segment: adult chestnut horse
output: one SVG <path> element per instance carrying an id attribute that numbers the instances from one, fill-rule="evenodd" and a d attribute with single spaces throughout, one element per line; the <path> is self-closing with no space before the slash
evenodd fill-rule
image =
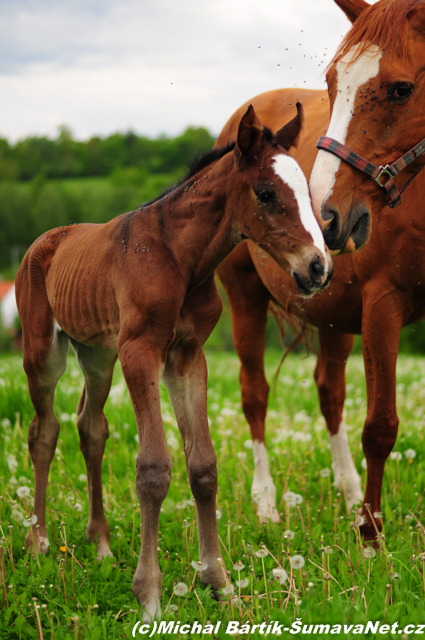
<path id="1" fill-rule="evenodd" d="M 271 128 L 279 128 L 286 121 L 297 98 L 304 104 L 306 126 L 295 155 L 309 179 L 316 217 L 329 221 L 324 235 L 330 249 L 347 252 L 364 247 L 360 252 L 337 257 L 331 286 L 325 292 L 307 301 L 301 299 L 284 272 L 260 248 L 245 242 L 230 255 L 217 270 L 230 298 L 235 345 L 241 361 L 242 403 L 254 440 L 255 473 L 252 491 L 261 518 L 269 517 L 278 522 L 274 491 L 264 441 L 264 428 L 268 391 L 263 368 L 264 334 L 268 304 L 271 300 L 285 311 L 319 327 L 319 357 L 315 373 L 321 405 L 329 430 L 336 487 L 344 490 L 350 507 L 362 497 L 360 480 L 351 458 L 342 412 L 345 395 L 345 363 L 352 347 L 353 333 L 362 333 L 367 387 L 368 409 L 362 440 L 368 469 L 363 508 L 364 524 L 362 531 L 366 539 L 373 539 L 381 522 L 377 515 L 374 524 L 368 512 L 379 514 L 382 481 L 385 462 L 395 443 L 398 426 L 395 398 L 395 375 L 400 329 L 425 317 L 425 262 L 422 255 L 425 236 L 425 172 L 416 176 L 403 194 L 400 207 L 398 193 L 424 162 L 424 144 L 416 146 L 425 136 L 425 2 L 417 0 L 383 0 L 371 6 L 362 0 L 334 0 L 353 23 L 327 72 L 328 92 L 293 89 L 276 90 L 258 96 L 251 101 L 262 121 Z M 222 144 L 234 139 L 239 110 L 225 126 L 216 143 Z M 316 157 L 316 142 L 326 134 Z M 379 165 L 391 164 L 382 171 Z M 413 151 L 396 161 L 413 147 Z"/>
<path id="2" fill-rule="evenodd" d="M 160 376 L 168 388 L 183 440 L 189 478 L 197 509 L 202 581 L 217 590 L 224 585 L 223 572 L 217 561 L 221 556 L 217 530 L 215 504 L 217 484 L 216 458 L 209 433 L 206 404 L 207 369 L 202 347 L 220 316 L 222 305 L 214 284 L 214 270 L 235 245 L 247 237 L 262 246 L 292 277 L 305 295 L 325 286 L 333 265 L 312 210 L 306 179 L 295 161 L 285 150 L 295 143 L 302 123 L 300 106 L 296 118 L 273 135 L 261 126 L 251 106 L 240 121 L 236 144 L 208 154 L 182 184 L 143 208 L 120 216 L 106 224 L 83 224 L 55 229 L 42 235 L 28 250 L 16 278 L 17 303 L 22 323 L 24 364 L 35 415 L 29 427 L 28 444 L 35 471 L 35 493 L 34 510 L 39 525 L 25 538 L 28 547 L 34 539 L 38 550 L 48 549 L 45 515 L 46 485 L 60 427 L 53 409 L 55 386 L 65 369 L 68 339 L 74 347 L 86 381 L 77 412 L 80 445 L 87 467 L 90 506 L 87 539 L 97 538 L 99 556 L 109 555 L 109 530 L 102 504 L 101 467 L 108 427 L 103 408 L 109 392 L 114 364 L 119 356 L 134 407 L 140 444 L 136 468 L 136 489 L 140 504 L 143 529 L 139 560 L 133 581 L 133 592 L 144 609 L 145 620 L 160 614 L 161 578 L 157 554 L 158 518 L 170 482 L 171 459 L 166 443 L 160 408 Z"/>

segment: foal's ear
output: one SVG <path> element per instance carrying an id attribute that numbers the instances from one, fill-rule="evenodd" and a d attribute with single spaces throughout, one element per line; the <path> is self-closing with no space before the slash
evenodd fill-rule
<path id="1" fill-rule="evenodd" d="M 237 137 L 237 142 L 235 151 L 237 151 L 236 157 L 245 156 L 251 156 L 254 152 L 262 132 L 263 128 L 256 114 L 252 105 L 250 105 L 241 120 L 239 125 Z"/>
<path id="2" fill-rule="evenodd" d="M 297 147 L 304 122 L 304 115 L 301 103 L 297 102 L 296 104 L 297 110 L 297 115 L 289 122 L 273 135 L 273 140 L 283 148 L 288 151 L 290 147 Z"/>
<path id="3" fill-rule="evenodd" d="M 334 1 L 352 23 L 354 23 L 363 11 L 371 6 L 369 3 L 364 0 L 334 0 Z"/>

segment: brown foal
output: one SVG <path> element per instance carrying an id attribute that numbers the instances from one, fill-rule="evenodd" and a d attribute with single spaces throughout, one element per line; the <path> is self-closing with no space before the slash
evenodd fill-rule
<path id="1" fill-rule="evenodd" d="M 171 474 L 171 458 L 167 448 L 160 406 L 160 382 L 161 376 L 169 392 L 181 434 L 190 484 L 196 504 L 202 581 L 217 591 L 226 583 L 218 561 L 221 557 L 215 510 L 217 483 L 216 458 L 208 428 L 206 395 L 207 369 L 202 347 L 220 316 L 222 305 L 214 284 L 214 269 L 243 238 L 251 238 L 290 274 L 304 295 L 327 285 L 333 265 L 311 207 L 307 183 L 298 165 L 285 151 L 297 141 L 301 125 L 301 108 L 294 119 L 274 135 L 262 127 L 251 106 L 239 123 L 235 145 L 209 153 L 180 185 L 144 207 L 118 217 L 106 224 L 84 224 L 54 229 L 37 239 L 25 256 L 16 280 L 17 301 L 23 329 L 24 366 L 36 415 L 29 426 L 28 443 L 35 474 L 35 512 L 39 526 L 27 535 L 26 543 L 44 551 L 48 546 L 45 516 L 46 486 L 59 432 L 59 422 L 53 410 L 55 387 L 66 366 L 67 345 L 71 341 L 86 379 L 78 410 L 79 443 L 87 465 L 90 509 L 87 536 L 90 541 L 96 538 L 99 557 L 109 555 L 109 529 L 102 506 L 101 465 L 109 427 L 103 409 L 109 392 L 114 365 L 118 356 L 134 407 L 140 444 L 136 467 L 136 486 L 143 527 L 140 555 L 132 587 L 148 621 L 161 613 L 161 575 L 157 553 L 158 523 L 161 505 L 168 491 Z"/>

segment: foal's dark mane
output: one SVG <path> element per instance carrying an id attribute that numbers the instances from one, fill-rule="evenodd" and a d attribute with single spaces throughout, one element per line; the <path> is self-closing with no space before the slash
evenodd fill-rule
<path id="1" fill-rule="evenodd" d="M 173 191 L 177 189 L 199 172 L 206 168 L 211 164 L 219 160 L 235 148 L 235 142 L 230 142 L 226 146 L 214 149 L 211 149 L 205 152 L 199 157 L 195 155 L 193 159 L 189 164 L 189 168 L 185 176 L 179 180 L 177 184 L 168 187 L 158 196 L 152 200 L 141 205 L 142 209 L 158 201 Z"/>

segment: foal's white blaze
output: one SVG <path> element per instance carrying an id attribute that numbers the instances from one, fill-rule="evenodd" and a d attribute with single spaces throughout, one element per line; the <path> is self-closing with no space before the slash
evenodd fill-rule
<path id="1" fill-rule="evenodd" d="M 298 203 L 301 223 L 307 232 L 311 235 L 314 245 L 322 254 L 325 260 L 325 272 L 328 273 L 328 262 L 325 250 L 325 245 L 323 235 L 318 223 L 313 213 L 307 181 L 304 174 L 295 159 L 288 155 L 280 154 L 274 157 L 274 169 L 276 174 L 291 188 Z"/>
<path id="2" fill-rule="evenodd" d="M 355 55 L 358 45 L 356 45 L 336 64 L 337 78 L 337 93 L 328 130 L 326 136 L 334 139 L 345 145 L 348 127 L 354 110 L 355 98 L 358 90 L 361 86 L 378 75 L 382 53 L 377 45 L 371 45 L 347 70 L 347 65 Z M 336 173 L 340 165 L 341 160 L 326 150 L 319 150 L 310 179 L 310 186 L 314 210 L 320 214 L 322 204 L 332 193 Z"/>
<path id="3" fill-rule="evenodd" d="M 347 501 L 347 506 L 349 510 L 358 502 L 362 501 L 363 495 L 361 487 L 361 481 L 353 462 L 349 445 L 347 430 L 345 423 L 340 422 L 338 433 L 334 435 L 330 435 L 330 442 L 332 457 L 332 466 L 335 486 L 345 494 Z"/>
<path id="4" fill-rule="evenodd" d="M 253 443 L 254 465 L 255 463 L 254 477 L 251 491 L 252 499 L 257 505 L 257 514 L 260 520 L 263 521 L 268 518 L 273 522 L 279 522 L 280 520 L 276 507 L 276 489 L 270 474 L 268 455 L 264 442 L 254 441 Z"/>

